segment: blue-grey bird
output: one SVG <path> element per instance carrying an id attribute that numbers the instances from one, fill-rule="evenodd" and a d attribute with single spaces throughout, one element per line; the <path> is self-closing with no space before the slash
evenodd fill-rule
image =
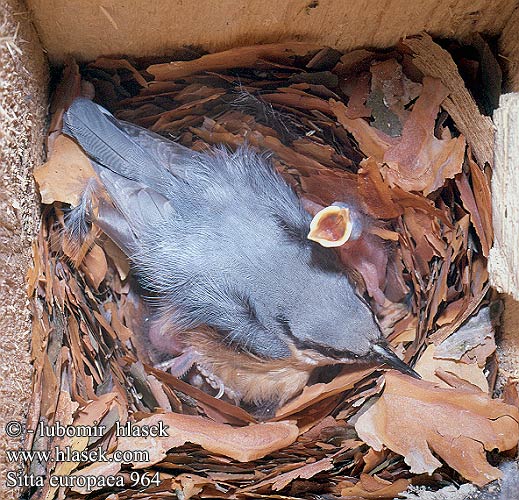
<path id="1" fill-rule="evenodd" d="M 81 205 L 71 214 L 75 222 L 83 225 L 95 222 L 128 256 L 143 289 L 153 296 L 153 319 L 149 334 L 151 343 L 174 358 L 171 363 L 172 372 L 182 376 L 194 363 L 210 383 L 236 401 L 253 408 L 272 410 L 299 392 L 305 385 L 315 367 L 344 363 L 385 363 L 415 377 L 415 372 L 398 358 L 389 347 L 368 305 L 356 293 L 332 249 L 325 248 L 307 238 L 312 219 L 293 190 L 274 169 L 267 157 L 245 146 L 232 153 L 218 147 L 207 153 L 196 152 L 142 128 L 116 119 L 104 108 L 84 98 L 74 100 L 64 117 L 63 132 L 75 139 L 90 159 L 99 179 L 85 191 Z"/>

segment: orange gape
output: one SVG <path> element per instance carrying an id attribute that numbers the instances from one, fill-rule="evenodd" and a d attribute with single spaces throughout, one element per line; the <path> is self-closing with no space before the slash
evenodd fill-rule
<path id="1" fill-rule="evenodd" d="M 336 205 L 331 205 L 318 212 L 314 217 L 310 225 L 310 231 L 307 238 L 316 242 L 325 247 L 337 247 L 343 245 L 350 237 L 352 233 L 353 224 L 349 208 Z"/>

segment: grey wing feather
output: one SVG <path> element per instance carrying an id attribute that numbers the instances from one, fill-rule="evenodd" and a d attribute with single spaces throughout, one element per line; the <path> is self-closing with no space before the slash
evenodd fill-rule
<path id="1" fill-rule="evenodd" d="M 101 199 L 98 209 L 98 214 L 95 220 L 96 225 L 127 255 L 130 255 L 130 252 L 134 252 L 137 247 L 138 241 L 138 237 L 133 230 L 130 224 L 120 211 L 107 201 Z"/>
<path id="2" fill-rule="evenodd" d="M 117 121 L 108 111 L 87 99 L 79 98 L 74 101 L 64 116 L 63 132 L 73 137 L 87 153 L 95 170 L 112 201 L 113 205 L 99 198 L 99 208 L 96 222 L 107 235 L 128 255 L 132 255 L 137 247 L 137 241 L 146 227 L 160 227 L 174 212 L 169 196 L 173 184 L 184 183 L 168 167 L 174 164 L 187 164 L 188 158 L 194 156 L 185 153 L 184 148 L 174 144 L 170 146 L 168 141 L 139 127 Z M 73 212 L 75 219 L 88 220 L 92 217 L 87 210 L 78 210 Z M 85 191 L 84 195 L 86 206 L 90 203 L 91 193 Z"/>
<path id="3" fill-rule="evenodd" d="M 123 121 L 118 121 L 120 128 L 125 132 L 139 145 L 150 153 L 169 171 L 174 175 L 186 179 L 190 178 L 189 172 L 193 171 L 192 160 L 201 159 L 201 154 L 188 148 L 163 137 L 142 127 Z"/>
<path id="4" fill-rule="evenodd" d="M 116 173 L 129 179 L 144 182 L 149 185 L 155 184 L 166 181 L 171 175 L 156 158 L 121 129 L 116 119 L 105 110 L 88 99 L 78 98 L 72 104 L 64 116 L 63 132 L 73 137 L 93 160 Z"/>
<path id="5" fill-rule="evenodd" d="M 101 168 L 93 162 L 102 183 L 114 204 L 115 208 L 107 203 L 101 203 L 99 207 L 98 224 L 105 233 L 128 255 L 132 255 L 136 251 L 137 241 L 141 236 L 142 232 L 148 227 L 159 227 L 164 224 L 167 219 L 173 217 L 174 209 L 170 200 L 161 194 L 143 184 L 121 176 L 107 169 Z"/>

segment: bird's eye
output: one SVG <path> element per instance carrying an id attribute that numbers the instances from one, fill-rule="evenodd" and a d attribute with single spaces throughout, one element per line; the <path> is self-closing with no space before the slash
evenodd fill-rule
<path id="1" fill-rule="evenodd" d="M 285 334 L 289 336 L 293 336 L 288 319 L 284 316 L 282 315 L 278 315 L 277 317 L 276 315 L 276 320 L 283 330 Z"/>

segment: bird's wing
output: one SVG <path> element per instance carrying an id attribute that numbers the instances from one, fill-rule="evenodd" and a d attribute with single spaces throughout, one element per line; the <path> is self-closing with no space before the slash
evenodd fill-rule
<path id="1" fill-rule="evenodd" d="M 147 148 L 148 143 L 141 132 L 131 127 L 132 137 L 109 112 L 88 99 L 76 99 L 65 114 L 63 131 L 74 138 L 88 155 L 101 183 L 109 195 L 111 202 L 98 196 L 99 205 L 95 221 L 103 230 L 129 256 L 137 248 L 136 243 L 138 239 L 145 237 L 147 228 L 157 228 L 164 224 L 167 218 L 174 216 L 174 210 L 167 194 L 171 191 L 172 183 L 178 182 L 155 154 L 157 147 Z M 92 220 L 92 215 L 86 208 L 83 213 L 77 214 L 76 219 Z M 86 190 L 84 196 L 97 195 Z M 149 144 L 159 144 L 155 138 Z M 81 205 L 89 207 L 90 202 Z"/>
<path id="2" fill-rule="evenodd" d="M 165 138 L 158 134 L 136 125 L 123 121 L 119 121 L 118 125 L 125 132 L 139 145 L 150 153 L 167 169 L 174 175 L 185 179 L 189 179 L 189 172 L 192 171 L 193 167 L 190 161 L 201 157 L 201 154 L 171 140 Z"/>
<path id="3" fill-rule="evenodd" d="M 131 180 L 137 181 L 160 192 L 167 186 L 180 181 L 181 177 L 175 173 L 175 164 L 179 164 L 179 172 L 183 163 L 187 163 L 192 156 L 188 149 L 167 144 L 166 140 L 141 128 L 120 122 L 105 109 L 89 100 L 84 98 L 78 98 L 72 104 L 64 115 L 63 132 L 76 140 L 90 158 L 103 167 L 119 175 Z"/>

